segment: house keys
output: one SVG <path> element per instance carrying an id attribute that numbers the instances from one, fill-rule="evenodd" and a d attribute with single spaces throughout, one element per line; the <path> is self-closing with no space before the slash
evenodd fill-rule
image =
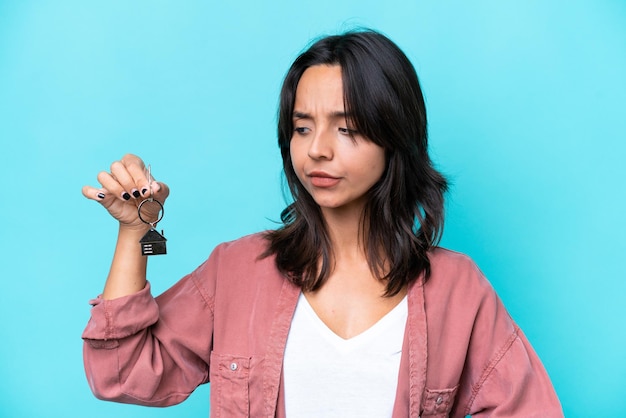
<path id="1" fill-rule="evenodd" d="M 163 230 L 160 234 L 156 229 L 157 223 L 163 218 L 164 210 L 163 204 L 152 196 L 152 189 L 151 184 L 152 182 L 151 169 L 148 165 L 148 174 L 150 197 L 142 201 L 138 206 L 138 216 L 141 221 L 151 226 L 150 230 L 143 236 L 139 242 L 141 246 L 142 255 L 146 256 L 166 254 L 166 239 L 163 235 Z M 142 215 L 142 208 L 151 206 L 158 205 L 159 209 L 156 221 L 151 222 L 147 221 Z"/>

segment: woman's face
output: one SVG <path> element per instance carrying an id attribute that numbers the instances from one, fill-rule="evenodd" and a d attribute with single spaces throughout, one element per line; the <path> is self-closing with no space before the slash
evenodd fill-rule
<path id="1" fill-rule="evenodd" d="M 385 154 L 384 149 L 356 132 L 345 109 L 341 67 L 337 65 L 316 65 L 306 69 L 297 85 L 293 117 L 294 131 L 291 138 L 290 151 L 294 171 L 302 184 L 321 208 L 323 213 L 340 210 L 355 210 L 360 214 L 366 200 L 366 194 L 382 175 L 385 169 Z"/>

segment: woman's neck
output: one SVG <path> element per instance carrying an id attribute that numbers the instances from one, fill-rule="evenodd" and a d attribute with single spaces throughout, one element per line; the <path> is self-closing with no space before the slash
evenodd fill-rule
<path id="1" fill-rule="evenodd" d="M 365 259 L 366 255 L 365 237 L 366 231 L 363 224 L 362 215 L 362 211 L 323 210 L 323 215 L 331 243 L 335 260 L 335 263 L 345 260 L 349 260 L 353 261 Z"/>

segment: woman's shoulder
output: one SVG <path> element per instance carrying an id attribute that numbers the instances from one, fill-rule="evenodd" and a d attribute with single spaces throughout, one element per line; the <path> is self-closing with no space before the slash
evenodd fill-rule
<path id="1" fill-rule="evenodd" d="M 263 280 L 267 282 L 273 281 L 278 283 L 282 282 L 282 277 L 276 269 L 273 256 L 265 256 L 267 245 L 266 232 L 257 232 L 229 241 L 223 242 L 217 245 L 205 261 L 191 273 L 192 278 L 199 283 L 208 283 L 211 288 L 217 283 L 229 283 L 228 287 L 246 286 L 251 281 Z"/>
<path id="2" fill-rule="evenodd" d="M 430 326 L 429 331 L 438 335 L 443 330 L 455 329 L 456 334 L 469 336 L 477 331 L 479 335 L 488 334 L 487 330 L 498 328 L 499 339 L 503 341 L 513 334 L 516 328 L 495 290 L 474 261 L 466 254 L 441 248 L 436 248 L 430 252 L 431 270 L 430 277 L 423 286 L 426 312 L 430 319 Z M 500 343 L 494 345 L 500 347 Z"/>
<path id="3" fill-rule="evenodd" d="M 436 247 L 429 252 L 431 273 L 425 287 L 432 292 L 456 293 L 462 295 L 479 297 L 493 292 L 493 288 L 481 270 L 471 257 L 463 253 L 440 247 Z"/>
<path id="4" fill-rule="evenodd" d="M 434 247 L 428 254 L 431 265 L 431 269 L 439 271 L 449 271 L 451 270 L 460 272 L 465 271 L 469 272 L 480 273 L 480 271 L 474 260 L 469 255 L 449 249 L 441 247 Z"/>
<path id="5" fill-rule="evenodd" d="M 252 233 L 233 240 L 223 242 L 216 247 L 216 250 L 226 253 L 241 253 L 245 254 L 262 253 L 266 251 L 268 242 L 266 236 L 268 231 L 259 231 L 261 232 Z"/>
<path id="6" fill-rule="evenodd" d="M 269 244 L 266 231 L 261 231 L 243 236 L 233 240 L 223 242 L 215 247 L 206 263 L 215 265 L 215 267 L 223 272 L 230 271 L 230 274 L 257 274 L 260 270 L 275 274 L 275 266 L 274 256 L 266 254 Z"/>

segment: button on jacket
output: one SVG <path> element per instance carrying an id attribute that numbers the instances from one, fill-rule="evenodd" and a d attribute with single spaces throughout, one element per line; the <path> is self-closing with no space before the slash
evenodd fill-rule
<path id="1" fill-rule="evenodd" d="M 210 382 L 210 417 L 285 417 L 283 396 L 282 363 L 287 336 L 300 291 L 279 273 L 272 257 L 259 259 L 267 244 L 260 233 L 218 246 L 206 262 L 157 298 L 151 297 L 149 284 L 139 293 L 112 300 L 94 299 L 90 321 L 83 333 L 85 368 L 89 384 L 95 395 L 102 399 L 143 405 L 164 406 L 182 402 L 200 384 Z M 523 333 L 512 320 L 487 280 L 467 256 L 438 248 L 430 252 L 432 274 L 426 284 L 419 278 L 408 289 L 408 313 L 393 418 L 410 417 L 563 417 L 561 406 L 545 370 Z"/>

